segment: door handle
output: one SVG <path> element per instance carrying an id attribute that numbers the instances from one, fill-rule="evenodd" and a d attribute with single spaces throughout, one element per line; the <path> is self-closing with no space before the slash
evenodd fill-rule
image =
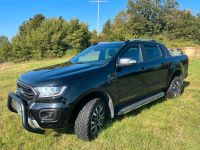
<path id="1" fill-rule="evenodd" d="M 108 75 L 108 79 L 111 81 L 117 81 L 117 74 L 115 73 Z"/>

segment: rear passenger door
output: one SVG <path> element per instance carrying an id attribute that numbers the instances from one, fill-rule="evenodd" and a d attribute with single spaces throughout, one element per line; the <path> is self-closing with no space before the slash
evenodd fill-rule
<path id="1" fill-rule="evenodd" d="M 159 48 L 156 43 L 144 43 L 142 47 L 143 47 L 144 59 L 144 64 L 145 68 L 144 68 L 148 73 L 148 86 L 145 92 L 148 92 L 145 94 L 149 94 L 160 91 L 164 88 L 165 88 L 166 84 L 167 77 L 168 73 L 168 66 L 169 65 L 165 64 L 165 56 Z"/>

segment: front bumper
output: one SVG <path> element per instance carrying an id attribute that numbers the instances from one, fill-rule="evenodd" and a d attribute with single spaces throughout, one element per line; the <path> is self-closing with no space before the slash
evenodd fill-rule
<path id="1" fill-rule="evenodd" d="M 18 97 L 18 96 L 13 93 L 10 93 L 8 97 L 8 109 L 13 112 L 18 112 L 22 117 L 22 123 L 24 127 L 27 131 L 40 134 L 44 134 L 46 132 L 43 130 L 38 128 L 30 123 L 28 116 L 28 113 L 25 102 Z"/>
<path id="2" fill-rule="evenodd" d="M 9 110 L 12 112 L 18 113 L 22 118 L 22 123 L 24 127 L 26 130 L 31 132 L 40 134 L 44 134 L 45 132 L 44 128 L 61 128 L 65 127 L 69 118 L 71 110 L 69 106 L 59 103 L 34 103 L 30 104 L 28 103 L 17 95 L 13 93 L 10 93 L 8 96 L 8 101 L 7 105 Z M 53 120 L 42 120 L 41 117 L 43 112 L 43 115 L 45 111 L 50 111 L 55 112 L 56 115 L 53 116 Z"/>

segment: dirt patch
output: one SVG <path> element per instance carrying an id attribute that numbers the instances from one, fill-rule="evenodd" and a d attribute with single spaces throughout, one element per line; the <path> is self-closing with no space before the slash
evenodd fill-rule
<path id="1" fill-rule="evenodd" d="M 200 47 L 186 47 L 181 49 L 185 52 L 183 53 L 186 53 L 187 54 L 189 58 L 200 58 Z"/>

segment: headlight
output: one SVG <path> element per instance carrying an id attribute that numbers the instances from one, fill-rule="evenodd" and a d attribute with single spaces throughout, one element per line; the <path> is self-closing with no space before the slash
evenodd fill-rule
<path id="1" fill-rule="evenodd" d="M 62 86 L 64 87 L 36 87 L 36 89 L 39 93 L 39 97 L 47 97 L 58 96 L 62 94 L 66 88 L 66 86 Z"/>

